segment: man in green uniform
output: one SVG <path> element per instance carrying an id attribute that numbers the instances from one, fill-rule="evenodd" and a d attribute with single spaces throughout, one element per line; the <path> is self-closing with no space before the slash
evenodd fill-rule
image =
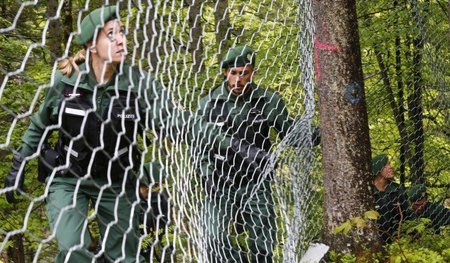
<path id="1" fill-rule="evenodd" d="M 6 200 L 11 203 L 17 202 L 14 192 L 23 193 L 24 166 L 27 161 L 39 155 L 41 146 L 52 131 L 58 131 L 57 146 L 41 154 L 49 159 L 44 162 L 57 168 L 49 167 L 48 176 L 45 180 L 49 187 L 46 199 L 47 213 L 52 231 L 58 243 L 59 253 L 55 262 L 89 262 L 102 256 L 111 261 L 130 262 L 141 262 L 144 258 L 138 254 L 139 242 L 137 205 L 139 183 L 136 174 L 143 169 L 141 163 L 142 153 L 137 145 L 137 135 L 144 137 L 146 132 L 151 131 L 187 143 L 194 142 L 203 148 L 214 149 L 220 153 L 242 155 L 245 163 L 247 153 L 240 153 L 234 140 L 217 128 L 200 120 L 195 120 L 190 112 L 183 112 L 173 105 L 170 95 L 155 78 L 138 69 L 130 67 L 124 60 L 126 55 L 126 43 L 125 32 L 119 19 L 118 6 L 104 6 L 89 13 L 81 22 L 80 34 L 76 35 L 76 42 L 84 48 L 71 59 L 63 61 L 60 71 L 56 72 L 53 81 L 39 110 L 32 118 L 20 148 L 14 155 L 12 168 L 5 178 Z M 91 242 L 87 229 L 89 208 L 92 203 L 100 230 L 102 245 L 97 255 L 93 255 L 88 249 Z M 258 161 L 263 157 L 250 144 L 246 149 L 253 153 Z M 207 139 L 211 137 L 217 139 L 196 141 L 197 136 Z"/>
<path id="2" fill-rule="evenodd" d="M 241 165 L 239 160 L 227 158 L 219 153 L 203 154 L 201 161 L 201 175 L 206 193 L 204 212 L 204 224 L 208 262 L 273 262 L 273 248 L 276 243 L 276 216 L 274 210 L 274 202 L 271 185 L 273 175 L 269 167 L 264 167 L 267 163 L 256 163 L 252 166 Z M 279 95 L 260 87 L 252 81 L 256 73 L 255 66 L 256 56 L 254 50 L 246 45 L 230 49 L 221 63 L 221 67 L 224 71 L 225 79 L 220 85 L 212 89 L 209 94 L 201 99 L 198 106 L 198 113 L 210 122 L 214 123 L 224 131 L 240 139 L 241 143 L 247 142 L 267 152 L 271 150 L 271 142 L 269 138 L 269 129 L 274 128 L 281 138 L 286 135 L 293 121 L 289 116 L 284 103 Z M 242 249 L 233 244 L 232 236 L 236 233 L 237 228 L 241 228 L 247 231 L 249 253 L 245 253 Z"/>
<path id="3" fill-rule="evenodd" d="M 391 242 L 396 237 L 398 229 L 403 221 L 407 219 L 411 219 L 411 214 L 409 210 L 406 196 L 404 188 L 394 181 L 395 173 L 388 159 L 388 156 L 384 154 L 376 155 L 372 160 L 372 172 L 374 176 L 373 187 L 375 198 L 375 209 L 379 212 L 380 216 L 377 222 L 382 241 L 386 243 Z"/>
<path id="4" fill-rule="evenodd" d="M 447 208 L 440 204 L 433 203 L 429 202 L 426 192 L 426 188 L 424 184 L 418 184 L 410 187 L 407 192 L 409 202 L 410 202 L 412 209 L 417 216 L 423 218 L 427 218 L 431 220 L 431 226 L 435 231 L 439 231 L 440 227 L 450 225 L 450 209 Z"/>

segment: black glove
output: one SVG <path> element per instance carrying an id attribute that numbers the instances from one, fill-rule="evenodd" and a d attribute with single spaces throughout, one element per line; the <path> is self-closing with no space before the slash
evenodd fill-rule
<path id="1" fill-rule="evenodd" d="M 231 154 L 230 151 L 227 153 L 233 155 L 228 159 L 232 160 L 234 157 L 235 164 L 237 168 L 242 168 L 246 169 L 249 168 L 254 171 L 262 171 L 269 161 L 271 155 L 264 150 L 257 147 L 251 144 L 244 140 L 242 140 L 232 137 L 231 142 Z"/>
<path id="2" fill-rule="evenodd" d="M 313 146 L 318 146 L 320 144 L 321 140 L 320 127 L 313 127 L 312 138 L 312 142 Z"/>
<path id="3" fill-rule="evenodd" d="M 60 158 L 61 158 L 57 151 L 53 150 L 48 143 L 44 143 L 42 146 L 39 160 L 38 165 L 38 181 L 42 183 L 45 183 L 46 178 L 52 173 L 54 168 L 60 165 L 61 162 Z M 61 175 L 64 171 L 58 171 Z"/>
<path id="4" fill-rule="evenodd" d="M 17 192 L 19 194 L 22 192 L 24 192 L 23 188 L 24 178 L 24 172 L 20 173 L 19 172 L 21 165 L 25 158 L 19 154 L 15 154 L 12 161 L 12 167 L 5 179 L 5 187 L 14 187 L 17 180 L 19 180 Z M 8 192 L 6 192 L 6 198 L 9 204 L 10 203 L 15 203 L 18 201 L 15 197 L 13 189 Z"/>

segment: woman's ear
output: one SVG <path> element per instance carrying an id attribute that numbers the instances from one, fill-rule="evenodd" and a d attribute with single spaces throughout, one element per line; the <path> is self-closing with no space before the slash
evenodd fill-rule
<path id="1" fill-rule="evenodd" d="M 90 42 L 87 42 L 85 46 L 86 46 L 86 49 L 90 51 L 92 53 L 97 53 L 96 46 L 94 46 L 92 41 L 88 41 Z"/>

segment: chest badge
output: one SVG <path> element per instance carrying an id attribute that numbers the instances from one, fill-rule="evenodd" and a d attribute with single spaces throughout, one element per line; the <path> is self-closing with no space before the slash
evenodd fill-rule
<path id="1" fill-rule="evenodd" d="M 219 127 L 223 127 L 225 124 L 225 122 L 216 122 L 215 125 Z"/>
<path id="2" fill-rule="evenodd" d="M 76 93 L 68 92 L 64 92 L 64 97 L 69 98 L 77 98 L 82 97 L 85 95 L 81 92 Z"/>

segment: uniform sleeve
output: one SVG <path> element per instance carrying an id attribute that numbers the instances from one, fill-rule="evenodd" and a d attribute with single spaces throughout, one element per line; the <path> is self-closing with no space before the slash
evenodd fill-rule
<path id="1" fill-rule="evenodd" d="M 145 84 L 145 92 L 144 96 L 146 105 L 146 128 L 154 130 L 176 142 L 184 143 L 196 147 L 210 147 L 225 151 L 230 144 L 230 138 L 223 133 L 220 128 L 202 118 L 199 114 L 195 114 L 191 112 L 186 111 L 175 105 L 168 91 L 162 87 L 160 83 L 153 78 L 148 77 Z"/>
<path id="2" fill-rule="evenodd" d="M 402 211 L 403 215 L 403 220 L 410 220 L 415 218 L 415 214 L 410 208 L 410 206 L 405 189 L 401 186 L 399 186 L 398 191 L 398 202 Z"/>
<path id="3" fill-rule="evenodd" d="M 30 124 L 23 137 L 22 138 L 23 142 L 19 150 L 22 156 L 29 156 L 36 152 L 39 144 L 44 134 L 47 127 L 51 125 L 56 123 L 58 112 L 59 102 L 62 95 L 58 90 L 59 85 L 61 77 L 60 73 L 56 73 L 58 74 L 55 80 L 55 85 L 51 87 L 46 91 L 46 95 L 43 102 L 40 106 L 38 110 L 31 118 Z"/>
<path id="4" fill-rule="evenodd" d="M 438 204 L 432 204 L 424 211 L 425 215 L 423 216 L 432 220 L 432 224 L 437 228 L 444 226 L 450 225 L 450 209 L 449 209 L 442 205 Z"/>
<path id="5" fill-rule="evenodd" d="M 196 167 L 201 177 L 206 178 L 213 174 L 214 168 L 208 156 L 208 152 L 202 151 L 204 152 L 198 152 L 199 156 L 199 161 L 198 159 L 199 165 Z M 204 96 L 199 102 L 197 106 L 196 112 L 197 116 L 198 116 L 206 120 L 207 120 L 211 110 L 209 106 L 210 98 L 210 96 Z"/>
<path id="6" fill-rule="evenodd" d="M 439 212 L 439 216 L 441 219 L 441 225 L 444 226 L 444 225 L 446 226 L 450 225 L 450 209 L 447 208 L 441 205 L 438 206 L 442 209 L 440 213 Z"/>
<path id="7" fill-rule="evenodd" d="M 196 113 L 199 117 L 206 119 L 206 116 L 208 116 L 210 112 L 209 103 L 211 99 L 210 100 L 210 96 L 206 96 L 201 99 L 200 100 L 197 106 Z"/>
<path id="8" fill-rule="evenodd" d="M 281 139 L 286 135 L 289 129 L 293 123 L 293 119 L 289 115 L 287 109 L 283 100 L 278 94 L 274 93 L 269 100 L 268 104 L 265 108 L 266 113 L 268 117 L 270 124 L 274 126 L 278 133 Z"/>

